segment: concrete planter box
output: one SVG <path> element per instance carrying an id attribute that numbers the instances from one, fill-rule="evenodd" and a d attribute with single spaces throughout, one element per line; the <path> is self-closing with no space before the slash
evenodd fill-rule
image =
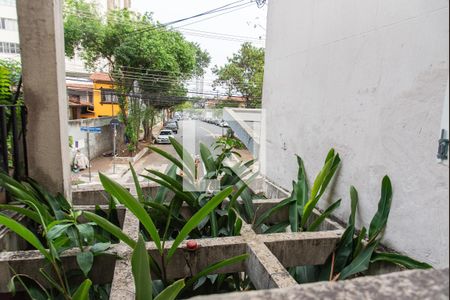
<path id="1" fill-rule="evenodd" d="M 181 244 L 167 268 L 167 279 L 176 279 L 189 276 L 198 272 L 208 265 L 245 253 L 249 254 L 249 259 L 244 262 L 219 270 L 215 273 L 227 273 L 246 272 L 257 290 L 294 287 L 298 285 L 285 268 L 300 266 L 320 265 L 324 263 L 335 248 L 345 230 L 339 224 L 330 220 L 326 220 L 318 232 L 287 233 L 271 234 L 259 234 L 253 230 L 252 226 L 244 222 L 240 236 L 233 237 L 211 238 L 196 240 L 200 247 L 194 252 L 190 252 L 185 249 L 185 243 Z M 132 251 L 127 245 L 121 243 L 114 245 L 103 255 L 96 260 L 91 274 L 95 284 L 108 283 L 112 284 L 110 299 L 134 299 L 134 286 L 130 259 Z M 36 251 L 24 251 L 20 252 L 0 252 L 0 293 L 7 292 L 6 285 L 12 275 L 8 266 L 12 266 L 15 270 L 32 276 L 39 275 L 39 267 L 45 264 L 43 257 Z M 93 205 L 107 203 L 104 193 L 99 186 L 81 189 L 74 191 L 74 204 L 79 208 L 87 210 L 93 209 Z M 258 215 L 271 208 L 287 196 L 287 192 L 266 181 L 260 181 L 260 189 L 267 195 L 275 195 L 282 199 L 256 200 L 254 204 Z M 139 233 L 139 221 L 128 211 L 124 209 L 121 219 L 123 232 L 136 240 Z M 68 267 L 76 266 L 75 257 L 78 250 L 73 249 L 65 254 L 63 261 Z M 289 212 L 281 210 L 270 218 L 267 222 L 275 222 L 287 220 Z M 149 253 L 159 263 L 159 254 L 153 242 L 147 242 L 146 246 Z M 143 188 L 146 193 L 154 194 L 159 186 L 152 184 L 144 184 Z M 135 194 L 133 183 L 125 187 Z M 172 242 L 167 242 L 165 248 L 170 249 Z M 78 206 L 82 203 L 88 206 Z M 293 253 L 302 253 L 294 256 Z"/>

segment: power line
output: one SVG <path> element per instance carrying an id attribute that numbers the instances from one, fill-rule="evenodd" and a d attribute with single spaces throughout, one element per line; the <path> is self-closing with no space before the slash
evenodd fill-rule
<path id="1" fill-rule="evenodd" d="M 241 7 L 230 11 L 225 12 L 221 14 L 217 15 L 207 18 L 193 22 L 186 24 L 182 26 L 176 27 L 174 28 L 180 28 L 188 26 L 202 22 L 204 22 L 204 21 L 219 17 L 220 16 L 234 12 L 252 6 L 252 3 L 247 3 Z M 250 1 L 253 2 L 254 0 Z"/>
<path id="2" fill-rule="evenodd" d="M 122 93 L 109 89 L 99 89 L 91 88 L 93 89 L 89 89 L 89 91 L 102 92 L 107 95 L 113 93 L 117 95 L 124 95 L 138 97 L 142 97 L 142 95 L 149 96 L 171 97 L 171 95 L 167 95 L 156 93 Z M 186 90 L 185 92 L 188 94 L 202 95 L 209 96 L 235 97 L 242 97 L 242 95 L 232 95 L 225 93 L 218 93 L 213 91 L 201 92 Z M 80 88 L 68 88 L 69 90 L 80 91 L 86 91 L 86 89 Z M 175 96 L 178 97 L 185 97 L 183 96 Z"/>
<path id="3" fill-rule="evenodd" d="M 193 16 L 180 19 L 161 24 L 154 25 L 154 27 L 149 27 L 150 24 L 146 25 L 143 25 L 141 29 L 138 29 L 131 32 L 125 33 L 118 36 L 129 36 L 130 34 L 134 34 L 156 30 L 163 28 L 189 20 L 197 18 L 211 14 L 214 14 L 219 12 L 226 11 L 226 12 L 215 16 L 182 26 L 176 28 L 179 28 L 203 21 L 229 13 L 251 6 L 256 0 L 252 0 L 248 3 L 240 3 L 247 0 L 240 0 L 222 6 Z M 83 16 L 93 19 L 97 18 L 93 14 L 80 11 L 76 11 L 77 14 Z M 121 18 L 121 16 L 112 15 L 108 15 L 107 19 L 112 17 L 117 19 Z M 65 10 L 70 12 L 74 10 Z"/>
<path id="4" fill-rule="evenodd" d="M 250 3 L 239 4 L 234 6 L 229 6 L 231 5 L 245 1 L 246 0 L 240 0 L 218 8 L 208 11 L 189 17 L 173 21 L 158 25 L 158 26 L 147 28 L 142 28 L 142 29 L 127 33 L 126 36 L 128 36 L 140 33 L 147 32 L 154 30 L 159 30 L 157 29 L 165 28 L 172 25 L 187 21 L 188 20 L 197 18 L 211 14 L 214 14 L 218 12 L 231 10 L 235 8 L 240 8 L 247 5 L 252 4 Z M 252 2 L 255 0 L 249 0 Z M 216 15 L 219 16 L 221 15 Z"/>
<path id="5" fill-rule="evenodd" d="M 243 43 L 247 42 L 252 43 L 264 44 L 266 42 L 262 40 L 255 38 L 240 38 L 230 37 L 225 35 L 209 34 L 205 34 L 193 32 L 189 32 L 182 30 L 180 31 L 185 35 L 190 36 L 201 37 L 209 39 L 212 39 L 226 41 L 234 42 Z"/>
<path id="6" fill-rule="evenodd" d="M 208 34 L 221 36 L 226 37 L 235 38 L 246 39 L 251 40 L 252 39 L 261 41 L 261 39 L 256 37 L 244 36 L 228 34 L 225 33 L 213 32 L 198 30 L 186 28 L 183 28 L 179 30 L 182 32 L 189 32 L 203 34 Z"/>

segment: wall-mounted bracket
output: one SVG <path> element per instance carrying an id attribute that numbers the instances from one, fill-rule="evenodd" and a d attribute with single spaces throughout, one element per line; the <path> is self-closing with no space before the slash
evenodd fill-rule
<path id="1" fill-rule="evenodd" d="M 441 134 L 441 138 L 439 141 L 439 145 L 437 157 L 440 160 L 448 160 L 449 142 L 449 141 L 446 130 L 444 129 L 443 128 Z"/>

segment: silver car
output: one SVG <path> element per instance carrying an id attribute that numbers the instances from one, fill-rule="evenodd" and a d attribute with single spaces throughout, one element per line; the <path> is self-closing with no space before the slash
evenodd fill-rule
<path id="1" fill-rule="evenodd" d="M 156 143 L 159 144 L 170 144 L 170 138 L 174 138 L 174 134 L 172 130 L 164 129 L 159 134 L 156 139 Z"/>

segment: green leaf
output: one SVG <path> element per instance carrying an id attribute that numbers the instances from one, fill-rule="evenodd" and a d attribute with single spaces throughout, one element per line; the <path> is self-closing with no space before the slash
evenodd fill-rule
<path id="1" fill-rule="evenodd" d="M 353 186 L 352 185 L 350 189 L 351 207 L 351 214 L 349 220 L 349 224 L 353 226 L 355 225 L 356 216 L 357 208 L 359 202 L 359 198 L 358 193 L 355 187 Z"/>
<path id="2" fill-rule="evenodd" d="M 243 222 L 241 218 L 236 218 L 235 227 L 234 225 L 233 235 L 236 236 L 240 235 L 241 230 L 242 228 Z"/>
<path id="3" fill-rule="evenodd" d="M 132 248 L 134 248 L 136 244 L 136 242 L 123 232 L 122 229 L 115 225 L 110 222 L 104 218 L 99 216 L 94 213 L 89 212 L 85 211 L 83 214 L 87 220 L 94 222 L 99 226 L 114 236 L 128 245 Z"/>
<path id="4" fill-rule="evenodd" d="M 387 175 L 383 179 L 382 184 L 381 197 L 378 205 L 378 209 L 372 220 L 370 224 L 369 231 L 369 240 L 375 239 L 378 235 L 385 227 L 387 223 L 388 218 L 391 206 L 392 198 L 392 187 L 390 179 Z"/>
<path id="5" fill-rule="evenodd" d="M 151 300 L 153 296 L 152 293 L 152 282 L 150 270 L 149 257 L 148 253 L 146 249 L 144 240 L 141 234 L 140 234 L 136 245 L 133 251 L 131 260 L 132 268 L 132 272 L 134 279 L 136 292 L 135 297 L 136 300 Z"/>
<path id="6" fill-rule="evenodd" d="M 189 172 L 188 174 L 191 179 L 193 178 L 192 175 L 193 173 L 194 175 L 195 165 L 194 161 L 191 155 L 177 140 L 173 138 L 169 138 L 171 142 L 171 144 L 186 167 L 183 170 L 184 173 L 186 173 L 186 168 Z"/>
<path id="7" fill-rule="evenodd" d="M 130 162 L 129 164 L 130 168 L 135 186 L 135 187 L 139 201 L 142 202 L 144 202 L 145 201 L 143 192 L 140 184 L 139 181 L 138 177 L 134 168 L 132 164 Z"/>
<path id="8" fill-rule="evenodd" d="M 317 282 L 319 278 L 318 279 L 318 275 L 319 271 L 318 266 L 300 266 L 295 268 L 295 277 L 298 283 L 302 284 L 309 283 Z"/>
<path id="9" fill-rule="evenodd" d="M 150 149 L 155 152 L 172 162 L 175 165 L 181 170 L 183 170 L 183 164 L 178 160 L 170 154 L 162 150 L 157 147 L 151 146 L 149 146 Z"/>
<path id="10" fill-rule="evenodd" d="M 339 279 L 344 280 L 349 277 L 353 275 L 367 270 L 369 266 L 371 258 L 372 255 L 375 249 L 378 245 L 378 243 L 371 243 L 373 244 L 367 246 L 351 263 L 342 270 L 340 274 Z"/>
<path id="11" fill-rule="evenodd" d="M 217 217 L 215 212 L 214 210 L 208 215 L 210 216 L 211 232 L 211 237 L 218 237 L 218 226 Z"/>
<path id="12" fill-rule="evenodd" d="M 340 207 L 341 201 L 342 200 L 338 200 L 327 208 L 308 228 L 308 231 L 316 231 L 319 227 L 324 221 L 327 218 L 338 208 Z"/>
<path id="13" fill-rule="evenodd" d="M 200 279 L 200 278 L 213 273 L 222 268 L 236 264 L 245 260 L 249 257 L 249 254 L 243 254 L 245 255 L 241 255 L 230 258 L 217 263 L 215 263 L 207 267 L 193 277 L 187 281 L 186 286 L 187 287 L 189 287 L 193 285 L 196 281 Z"/>
<path id="14" fill-rule="evenodd" d="M 264 233 L 265 234 L 279 233 L 286 232 L 286 228 L 290 225 L 290 223 L 286 221 L 287 222 L 282 222 L 272 226 L 267 229 Z"/>
<path id="15" fill-rule="evenodd" d="M 292 233 L 293 232 L 298 232 L 299 230 L 299 218 L 297 194 L 298 191 L 296 183 L 294 181 L 293 186 L 292 199 L 296 199 L 289 205 L 289 219 Z"/>
<path id="16" fill-rule="evenodd" d="M 212 173 L 210 172 L 216 173 L 217 171 L 216 164 L 214 160 L 214 158 L 212 154 L 207 146 L 203 144 L 200 144 L 200 153 L 201 157 L 206 169 L 207 173 Z"/>
<path id="17" fill-rule="evenodd" d="M 182 279 L 177 281 L 162 291 L 155 299 L 156 300 L 175 300 L 178 295 L 184 287 L 185 286 L 184 279 Z"/>
<path id="18" fill-rule="evenodd" d="M 308 188 L 309 190 L 307 179 L 306 172 L 303 161 L 301 157 L 297 156 L 297 159 L 299 167 L 298 176 L 298 180 L 296 184 L 297 188 L 297 197 L 296 197 L 299 210 L 301 211 L 301 217 L 303 217 L 303 210 L 308 200 Z"/>
<path id="19" fill-rule="evenodd" d="M 196 213 L 195 213 L 181 230 L 173 243 L 172 247 L 170 249 L 167 256 L 169 261 L 174 254 L 178 247 L 181 243 L 197 225 L 217 207 L 221 203 L 232 193 L 233 189 L 232 187 L 228 187 L 216 195 L 205 205 Z"/>
<path id="20" fill-rule="evenodd" d="M 16 212 L 27 217 L 40 225 L 41 221 L 38 214 L 30 210 L 20 206 L 16 205 L 14 205 L 0 204 L 0 209 L 12 211 Z"/>
<path id="21" fill-rule="evenodd" d="M 353 254 L 353 258 L 355 258 L 360 252 L 363 248 L 363 242 L 365 241 L 366 237 L 367 229 L 364 227 L 363 227 L 360 232 L 358 236 L 357 238 L 356 236 L 356 243 Z"/>
<path id="22" fill-rule="evenodd" d="M 402 255 L 394 253 L 386 253 L 376 252 L 372 255 L 371 259 L 371 263 L 373 263 L 379 261 L 387 262 L 402 266 L 408 269 L 430 269 L 433 267 L 432 266 L 426 263 L 415 260 L 407 256 Z"/>
<path id="23" fill-rule="evenodd" d="M 64 293 L 64 289 L 46 272 L 43 268 L 40 268 L 39 271 L 43 277 L 47 280 L 48 283 L 59 291 L 59 292 Z"/>
<path id="24" fill-rule="evenodd" d="M 303 210 L 302 220 L 301 227 L 304 228 L 308 220 L 321 197 L 324 193 L 329 183 L 336 172 L 338 167 L 340 163 L 340 159 L 338 154 L 334 155 L 334 150 L 332 149 L 328 154 L 326 162 L 324 166 L 317 176 L 315 181 L 311 190 L 311 194 L 309 199 Z"/>
<path id="25" fill-rule="evenodd" d="M 89 291 L 92 285 L 92 281 L 89 279 L 87 279 L 83 281 L 83 282 L 78 288 L 72 296 L 72 300 L 89 300 Z"/>
<path id="26" fill-rule="evenodd" d="M 105 243 L 97 243 L 92 246 L 90 250 L 94 255 L 100 254 L 101 253 L 105 251 L 111 247 L 111 243 L 109 242 Z"/>
<path id="27" fill-rule="evenodd" d="M 139 220 L 151 237 L 154 242 L 160 253 L 162 253 L 161 241 L 157 230 L 152 220 L 142 205 L 125 189 L 121 185 L 105 176 L 105 175 L 99 172 L 100 179 L 105 190 L 117 199 L 121 203 L 127 207 Z"/>
<path id="28" fill-rule="evenodd" d="M 91 244 L 94 239 L 94 229 L 92 225 L 90 224 L 77 224 L 76 227 L 79 232 L 82 239 L 86 244 Z"/>
<path id="29" fill-rule="evenodd" d="M 164 202 L 166 199 L 168 194 L 171 189 L 168 188 L 163 185 L 161 185 L 158 189 L 158 191 L 155 197 L 155 202 L 160 203 L 164 203 Z M 168 168 L 167 175 L 172 178 L 176 178 L 177 168 L 177 166 L 173 165 L 172 166 Z"/>
<path id="30" fill-rule="evenodd" d="M 282 201 L 273 207 L 269 210 L 268 210 L 259 217 L 255 225 L 255 228 L 258 228 L 262 224 L 275 213 L 280 210 L 284 208 L 285 206 L 290 205 L 291 202 L 296 201 L 296 200 L 289 197 L 289 198 L 286 199 Z"/>
<path id="31" fill-rule="evenodd" d="M 88 251 L 84 252 L 79 252 L 76 257 L 77 262 L 80 268 L 86 277 L 87 277 L 92 267 L 94 259 L 94 256 L 92 252 Z"/>
<path id="32" fill-rule="evenodd" d="M 352 186 L 350 190 L 351 200 L 351 212 L 346 230 L 342 236 L 336 251 L 334 271 L 338 273 L 344 268 L 351 257 L 354 246 L 353 237 L 355 233 L 355 219 L 359 200 L 358 199 L 358 195 L 356 189 Z"/>
<path id="33" fill-rule="evenodd" d="M 12 294 L 14 296 L 16 292 L 15 281 L 16 279 L 20 283 L 30 298 L 34 300 L 47 300 L 51 298 L 49 294 L 45 288 L 36 280 L 29 276 L 24 274 L 15 274 L 10 280 L 7 285 L 8 289 Z M 27 279 L 26 283 L 22 278 Z"/>
<path id="34" fill-rule="evenodd" d="M 160 180 L 152 177 L 146 176 L 142 176 L 144 177 L 155 182 L 156 182 L 172 191 L 178 196 L 180 197 L 190 205 L 193 206 L 196 200 L 194 196 L 190 193 L 189 192 L 185 192 L 181 183 L 180 183 L 175 179 L 170 176 L 154 170 L 148 170 L 146 171 L 160 178 L 162 179 Z"/>
<path id="35" fill-rule="evenodd" d="M 47 234 L 47 238 L 51 240 L 52 240 L 61 236 L 69 227 L 73 226 L 73 223 L 68 223 L 70 224 L 65 223 L 67 224 L 61 224 L 53 226 L 48 232 Z"/>
<path id="36" fill-rule="evenodd" d="M 0 214 L 0 223 L 8 228 L 21 237 L 25 240 L 41 253 L 48 261 L 53 261 L 52 257 L 39 240 L 31 231 L 18 222 L 4 215 Z"/>
<path id="37" fill-rule="evenodd" d="M 160 186 L 159 190 L 164 189 L 167 191 L 171 191 L 188 204 L 189 206 L 194 207 L 195 205 L 195 200 L 193 200 L 184 192 L 179 191 L 179 190 L 174 188 L 174 186 L 167 182 L 163 180 L 156 178 L 144 175 L 142 176 L 150 180 L 159 184 Z M 161 203 L 165 202 L 164 201 L 160 201 L 158 200 L 154 202 Z M 167 195 L 167 193 L 164 194 Z"/>

